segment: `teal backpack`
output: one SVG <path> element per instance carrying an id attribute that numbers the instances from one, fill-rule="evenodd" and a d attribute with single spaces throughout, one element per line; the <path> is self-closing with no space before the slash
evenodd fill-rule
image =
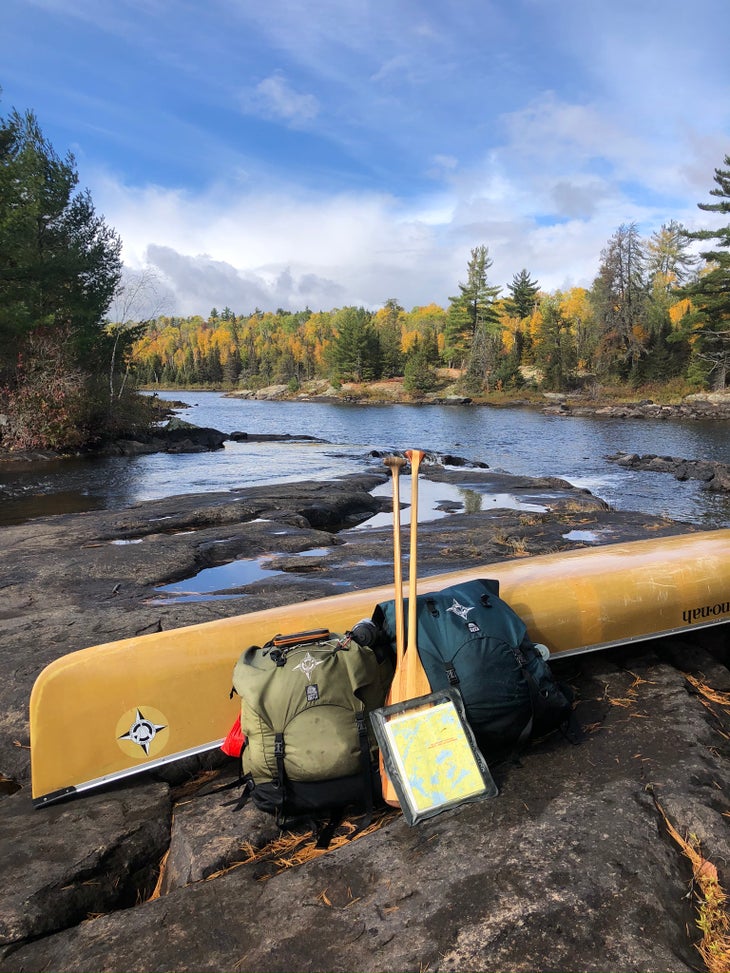
<path id="1" fill-rule="evenodd" d="M 492 580 L 473 580 L 432 593 L 417 596 L 417 642 L 419 655 L 433 691 L 454 687 L 459 689 L 464 702 L 467 718 L 486 760 L 501 760 L 533 739 L 570 722 L 572 713 L 572 694 L 569 688 L 556 680 L 542 653 L 528 637 L 525 623 L 499 595 L 499 582 Z M 395 646 L 395 601 L 389 601 L 376 606 L 373 621 L 391 645 Z M 408 628 L 408 602 L 406 598 L 404 613 Z"/>

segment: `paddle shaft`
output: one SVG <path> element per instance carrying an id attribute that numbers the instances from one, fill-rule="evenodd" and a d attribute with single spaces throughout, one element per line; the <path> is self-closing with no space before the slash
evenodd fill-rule
<path id="1" fill-rule="evenodd" d="M 393 511 L 394 588 L 396 627 L 396 674 L 403 669 L 405 646 L 405 632 L 402 574 L 401 535 L 401 521 L 399 480 L 400 470 L 407 463 L 403 457 L 389 456 L 384 459 L 384 464 L 390 468 L 392 477 Z M 379 755 L 380 776 L 383 799 L 390 806 L 399 807 L 400 803 L 393 785 L 385 770 L 382 750 Z M 392 682 L 386 700 L 386 706 L 394 702 L 392 697 L 393 689 Z"/>
<path id="2" fill-rule="evenodd" d="M 396 668 L 402 664 L 405 649 L 405 628 L 402 575 L 401 532 L 401 523 L 399 481 L 400 470 L 407 463 L 403 457 L 389 456 L 384 459 L 384 464 L 390 468 L 392 476 L 393 512 L 394 585 L 396 629 Z"/>
<path id="3" fill-rule="evenodd" d="M 406 652 L 405 695 L 401 698 L 406 700 L 429 694 L 431 690 L 429 682 L 420 660 L 417 645 L 417 544 L 418 522 L 418 470 L 424 454 L 422 450 L 407 450 L 406 455 L 411 463 L 411 499 L 410 532 L 409 583 L 408 600 L 408 643 Z"/>

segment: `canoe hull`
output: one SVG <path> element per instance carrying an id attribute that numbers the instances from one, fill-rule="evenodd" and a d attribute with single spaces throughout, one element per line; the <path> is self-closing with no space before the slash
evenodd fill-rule
<path id="1" fill-rule="evenodd" d="M 238 703 L 229 699 L 234 662 L 247 646 L 267 642 L 274 634 L 325 627 L 342 633 L 370 614 L 378 602 L 393 598 L 393 586 L 383 586 L 113 642 L 76 651 L 49 664 L 37 678 L 30 699 L 32 794 L 37 807 L 84 790 L 218 747 L 235 719 Z M 499 579 L 501 595 L 526 622 L 531 639 L 546 644 L 555 657 L 601 650 L 616 645 L 730 622 L 730 530 L 719 530 L 577 550 L 510 561 L 418 580 L 420 594 L 478 577 Z"/>

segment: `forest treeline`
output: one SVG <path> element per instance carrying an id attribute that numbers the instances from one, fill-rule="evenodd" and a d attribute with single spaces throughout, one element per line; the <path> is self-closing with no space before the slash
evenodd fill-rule
<path id="1" fill-rule="evenodd" d="M 546 390 L 565 391 L 591 376 L 615 383 L 641 384 L 679 379 L 697 387 L 712 381 L 713 367 L 691 323 L 691 303 L 681 290 L 696 262 L 686 251 L 680 228 L 670 224 L 646 244 L 639 240 L 635 226 L 621 227 L 604 252 L 601 270 L 592 287 L 546 293 L 525 269 L 515 276 L 503 297 L 489 282 L 487 271 L 491 263 L 486 245 L 473 249 L 464 280 L 446 308 L 434 303 L 405 310 L 394 297 L 374 312 L 354 305 L 325 311 L 299 310 L 237 314 L 229 308 L 213 309 L 207 317 L 158 317 L 131 349 L 136 377 L 145 385 L 239 387 L 255 388 L 272 384 L 287 384 L 293 389 L 312 379 L 327 378 L 335 384 L 403 377 L 405 390 L 418 395 L 435 387 L 439 367 L 460 373 L 459 387 L 470 394 L 515 389 L 530 381 Z M 635 270 L 624 276 L 627 262 L 634 262 Z"/>
<path id="2" fill-rule="evenodd" d="M 713 332 L 699 316 L 690 295 L 709 269 L 691 250 L 691 238 L 682 226 L 672 221 L 646 240 L 641 239 L 635 224 L 620 226 L 602 252 L 599 270 L 591 288 L 574 287 L 565 291 L 546 292 L 526 269 L 515 275 L 504 293 L 488 279 L 492 263 L 487 245 L 474 247 L 458 292 L 445 308 L 435 303 L 406 310 L 393 297 L 376 311 L 353 306 L 324 311 L 300 310 L 237 314 L 228 307 L 212 309 L 208 317 L 158 317 L 131 349 L 136 375 L 145 385 L 175 386 L 254 387 L 285 383 L 293 390 L 311 379 L 364 382 L 403 376 L 405 390 L 417 395 L 435 388 L 439 367 L 457 371 L 460 390 L 473 395 L 519 388 L 528 382 L 548 391 L 568 391 L 589 379 L 637 386 L 672 383 L 690 388 L 724 387 L 727 375 L 727 340 L 720 330 Z"/>
<path id="3" fill-rule="evenodd" d="M 730 225 L 690 233 L 671 220 L 648 239 L 642 239 L 635 224 L 620 225 L 601 253 L 598 272 L 590 287 L 548 292 L 523 268 L 504 289 L 490 278 L 492 263 L 487 244 L 476 245 L 446 307 L 429 304 L 407 310 L 393 297 L 376 310 L 350 306 L 327 310 L 212 310 L 207 317 L 168 317 L 149 310 L 156 283 L 152 271 L 130 274 L 121 263 L 122 240 L 96 212 L 89 191 L 80 190 L 73 155 L 60 156 L 44 136 L 33 112 L 12 112 L 0 120 L 0 446 L 7 449 L 85 449 L 152 423 L 151 397 L 137 394 L 139 386 L 256 387 L 277 383 L 295 389 L 305 381 L 324 377 L 334 384 L 402 377 L 405 391 L 418 397 L 435 387 L 445 367 L 465 393 L 475 396 L 516 389 L 529 380 L 545 390 L 565 390 L 589 379 L 634 387 L 675 383 L 678 390 L 726 387 L 730 354 Z M 699 208 L 727 218 L 730 213 L 730 156 L 725 156 L 723 168 L 716 169 L 711 201 Z"/>

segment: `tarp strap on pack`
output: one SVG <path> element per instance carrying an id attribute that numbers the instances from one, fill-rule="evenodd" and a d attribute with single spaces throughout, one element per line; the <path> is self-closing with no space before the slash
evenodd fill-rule
<path id="1" fill-rule="evenodd" d="M 232 806 L 234 811 L 239 811 L 245 806 L 249 799 L 254 788 L 254 782 L 251 774 L 247 774 L 230 783 L 223 786 L 219 790 L 227 790 L 233 787 L 240 786 L 243 788 L 241 794 L 237 800 L 223 803 L 224 807 Z"/>
<path id="2" fill-rule="evenodd" d="M 284 761 L 284 740 L 283 733 L 278 732 L 275 736 L 274 752 L 277 768 L 277 777 L 276 784 L 278 791 L 278 807 L 276 813 L 276 820 L 278 825 L 281 826 L 284 819 L 286 795 L 286 775 Z"/>
<path id="3" fill-rule="evenodd" d="M 284 741 L 283 734 L 279 732 L 275 736 L 274 752 L 277 768 L 277 783 L 283 794 L 285 786 L 286 778 L 284 762 Z"/>
<path id="4" fill-rule="evenodd" d="M 373 808 L 373 788 L 370 746 L 365 711 L 356 713 L 356 722 L 360 747 L 360 758 L 367 813 L 371 815 Z"/>
<path id="5" fill-rule="evenodd" d="M 350 837 L 352 838 L 370 825 L 374 808 L 373 793 L 373 772 L 371 762 L 370 746 L 365 711 L 355 713 L 356 724 L 360 749 L 360 756 L 365 813 L 359 827 Z M 342 822 L 345 810 L 344 806 L 334 810 L 328 822 L 317 831 L 316 844 L 317 849 L 326 849 L 331 842 L 335 832 Z"/>
<path id="6" fill-rule="evenodd" d="M 534 723 L 537 706 L 539 705 L 539 689 L 537 684 L 527 667 L 527 660 L 519 647 L 514 647 L 512 650 L 517 661 L 520 666 L 528 687 L 531 707 L 531 715 L 526 725 L 521 732 L 516 745 L 519 748 L 526 744 L 530 738 Z"/>
<path id="7" fill-rule="evenodd" d="M 365 819 L 359 830 L 369 826 L 371 820 L 374 807 L 373 794 L 374 790 L 373 771 L 371 760 L 370 743 L 368 733 L 366 716 L 365 711 L 356 713 L 356 721 L 360 746 L 361 763 L 365 803 Z"/>

